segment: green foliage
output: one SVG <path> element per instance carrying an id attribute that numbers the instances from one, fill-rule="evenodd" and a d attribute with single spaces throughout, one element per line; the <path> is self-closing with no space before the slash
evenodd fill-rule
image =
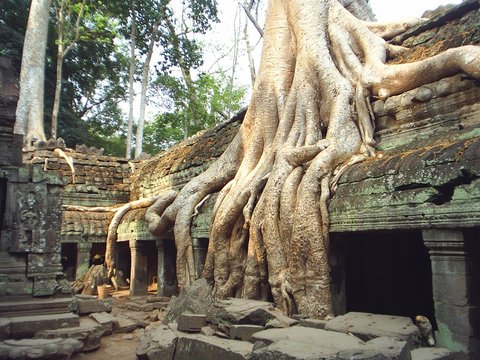
<path id="1" fill-rule="evenodd" d="M 201 130 L 212 127 L 228 119 L 242 108 L 246 92 L 245 88 L 232 86 L 230 80 L 223 72 L 215 74 L 201 74 L 194 83 L 196 100 L 194 109 L 188 105 L 190 94 L 181 79 L 167 75 L 160 75 L 154 83 L 158 96 L 162 98 L 162 104 L 166 111 L 156 116 L 152 122 L 146 122 L 144 134 L 144 149 L 146 153 L 154 154 L 171 146 L 177 142 Z"/>
<path id="2" fill-rule="evenodd" d="M 0 8 L 0 56 L 7 56 L 14 59 L 18 67 L 20 66 L 24 37 L 29 11 L 30 1 L 26 0 L 2 0 Z"/>

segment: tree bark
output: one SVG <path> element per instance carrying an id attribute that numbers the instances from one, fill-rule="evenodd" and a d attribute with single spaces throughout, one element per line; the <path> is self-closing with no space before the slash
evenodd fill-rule
<path id="1" fill-rule="evenodd" d="M 44 100 L 45 58 L 46 47 L 48 31 L 48 22 L 51 0 L 32 0 L 30 10 L 24 44 L 22 59 L 22 64 L 20 78 L 20 90 L 19 99 L 17 105 L 14 133 L 24 135 L 24 143 L 28 145 L 37 140 L 46 140 L 43 124 Z"/>
<path id="2" fill-rule="evenodd" d="M 134 102 L 134 86 L 135 64 L 136 33 L 136 24 L 135 1 L 132 1 L 132 12 L 131 14 L 132 18 L 130 38 L 130 56 L 129 79 L 129 109 L 127 130 L 126 139 L 126 159 L 130 159 L 131 157 L 132 140 L 133 124 Z"/>
<path id="3" fill-rule="evenodd" d="M 215 296 L 222 298 L 233 296 L 266 299 L 270 291 L 277 306 L 289 314 L 298 313 L 315 318 L 327 318 L 333 315 L 328 257 L 329 245 L 329 224 L 328 203 L 338 179 L 345 167 L 375 154 L 373 135 L 374 123 L 370 102 L 372 96 L 389 97 L 462 70 L 480 78 L 480 47 L 464 46 L 416 63 L 400 65 L 385 65 L 389 45 L 375 31 L 380 31 L 392 37 L 399 24 L 371 27 L 372 14 L 365 0 L 270 0 L 265 26 L 262 58 L 250 105 L 236 139 L 210 168 L 187 184 L 168 207 L 163 199 L 147 211 L 150 230 L 155 233 L 163 233 L 173 226 L 177 251 L 177 278 L 180 286 L 187 286 L 194 278 L 190 232 L 191 218 L 197 204 L 212 192 L 220 191 L 213 210 L 207 257 L 203 275 L 214 287 Z"/>
<path id="4" fill-rule="evenodd" d="M 149 73 L 150 65 L 155 45 L 157 38 L 159 24 L 160 23 L 156 22 L 153 27 L 151 33 L 151 37 L 145 61 L 143 65 L 142 74 L 142 83 L 140 103 L 140 109 L 138 121 L 137 125 L 135 153 L 135 160 L 142 154 L 143 136 L 144 127 L 145 119 L 145 114 L 147 99 L 147 91 L 149 80 Z"/>

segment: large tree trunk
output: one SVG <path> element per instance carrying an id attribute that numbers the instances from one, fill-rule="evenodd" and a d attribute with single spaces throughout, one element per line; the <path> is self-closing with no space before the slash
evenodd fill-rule
<path id="1" fill-rule="evenodd" d="M 423 61 L 404 65 L 385 65 L 389 45 L 373 31 L 389 30 L 365 21 L 372 17 L 365 0 L 339 2 L 335 0 L 270 0 L 265 28 L 262 59 L 250 106 L 238 135 L 222 156 L 207 170 L 184 187 L 170 206 L 165 206 L 167 199 L 160 198 L 147 212 L 150 230 L 161 234 L 173 225 L 177 250 L 177 277 L 180 285 L 185 286 L 194 279 L 193 259 L 190 232 L 191 218 L 197 204 L 210 193 L 221 190 L 213 211 L 208 253 L 203 275 L 212 283 L 217 297 L 240 296 L 251 298 L 267 298 L 270 291 L 276 304 L 289 313 L 299 312 L 308 316 L 323 318 L 333 315 L 328 258 L 329 240 L 329 223 L 327 203 L 339 175 L 335 170 L 374 154 L 374 121 L 369 101 L 371 96 L 389 97 L 459 71 L 465 71 L 480 77 L 480 49 L 475 46 L 457 48 Z"/>
<path id="2" fill-rule="evenodd" d="M 16 113 L 16 119 L 14 133 L 25 135 L 24 141 L 27 145 L 37 140 L 46 140 L 43 124 L 44 100 L 45 57 L 48 29 L 48 22 L 51 0 L 32 0 L 30 10 L 24 44 L 22 59 L 22 64 L 20 78 L 20 93 Z"/>

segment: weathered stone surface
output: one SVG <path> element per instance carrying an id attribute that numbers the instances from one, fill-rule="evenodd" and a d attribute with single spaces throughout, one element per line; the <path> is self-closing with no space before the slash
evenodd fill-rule
<path id="1" fill-rule="evenodd" d="M 11 320 L 3 318 L 0 318 L 0 341 L 6 339 L 10 338 L 11 334 Z"/>
<path id="2" fill-rule="evenodd" d="M 340 348 L 338 350 L 355 349 L 366 344 L 362 341 L 354 336 L 328 331 L 318 329 L 295 326 L 296 327 L 281 329 L 270 329 L 255 333 L 252 337 L 251 342 L 260 341 L 268 345 L 284 340 L 288 340 L 300 343 L 314 343 L 320 347 L 324 346 L 329 347 Z"/>
<path id="3" fill-rule="evenodd" d="M 325 326 L 327 321 L 325 320 L 313 319 L 307 318 L 305 319 L 301 319 L 300 318 L 298 326 L 309 327 L 319 329 L 325 329 Z"/>
<path id="4" fill-rule="evenodd" d="M 183 313 L 179 315 L 177 328 L 179 331 L 192 332 L 200 332 L 202 328 L 206 325 L 206 316 L 201 314 L 193 314 Z"/>
<path id="5" fill-rule="evenodd" d="M 167 324 L 177 319 L 179 315 L 185 312 L 196 314 L 207 314 L 207 312 L 213 302 L 213 298 L 211 288 L 203 278 L 196 281 L 190 286 L 183 289 L 178 298 L 176 297 L 172 297 L 164 318 L 164 324 Z"/>
<path id="6" fill-rule="evenodd" d="M 210 336 L 186 334 L 178 337 L 175 355 L 175 360 L 189 360 L 193 359 L 200 360 L 240 360 L 247 359 L 252 350 L 253 345 L 247 342 L 224 339 Z"/>
<path id="7" fill-rule="evenodd" d="M 137 329 L 138 325 L 138 323 L 137 322 L 127 318 L 120 316 L 116 316 L 116 322 L 113 323 L 113 332 L 116 333 L 127 333 L 132 332 Z"/>
<path id="8" fill-rule="evenodd" d="M 93 313 L 89 315 L 90 318 L 94 320 L 103 327 L 104 331 L 104 335 L 111 335 L 113 331 L 114 325 L 118 327 L 118 319 L 113 316 L 105 312 L 100 312 L 102 313 Z"/>
<path id="9" fill-rule="evenodd" d="M 101 299 L 103 300 L 95 299 L 89 299 L 87 300 L 78 300 L 78 311 L 79 315 L 88 315 L 92 313 L 99 312 L 112 312 L 112 299 Z"/>
<path id="10" fill-rule="evenodd" d="M 71 311 L 75 299 L 71 297 L 65 297 L 41 298 L 37 299 L 33 298 L 15 297 L 10 300 L 0 302 L 0 316 L 8 317 L 13 316 L 38 315 L 42 315 L 58 313 L 67 313 Z"/>
<path id="11" fill-rule="evenodd" d="M 454 354 L 450 350 L 443 348 L 419 348 L 411 351 L 411 359 L 414 360 L 456 360 Z"/>
<path id="12" fill-rule="evenodd" d="M 209 326 L 206 326 L 201 329 L 201 334 L 207 336 L 212 336 L 216 334 L 216 330 Z"/>
<path id="13" fill-rule="evenodd" d="M 18 360 L 37 359 L 66 360 L 70 359 L 71 355 L 82 348 L 82 342 L 75 339 L 23 339 L 21 340 L 6 340 L 0 343 L 0 358 L 8 360 Z"/>
<path id="14" fill-rule="evenodd" d="M 79 327 L 39 331 L 35 333 L 34 338 L 43 339 L 74 339 L 79 340 L 82 344 L 82 348 L 78 350 L 84 352 L 96 350 L 101 346 L 101 337 L 103 336 L 104 330 L 102 326 L 96 323 L 86 322 L 81 319 Z"/>
<path id="15" fill-rule="evenodd" d="M 264 327 L 259 325 L 231 325 L 230 328 L 229 334 L 231 339 L 239 339 L 243 341 L 249 341 L 252 337 L 252 335 L 260 331 L 264 331 Z"/>
<path id="16" fill-rule="evenodd" d="M 147 330 L 141 339 L 139 346 L 137 347 L 136 354 L 138 360 L 173 360 L 173 358 L 175 351 L 177 336 L 167 325 L 162 325 L 152 330 L 152 329 Z"/>
<path id="17" fill-rule="evenodd" d="M 215 324 L 223 323 L 242 324 L 248 324 L 265 326 L 268 322 L 279 318 L 282 320 L 289 319 L 277 310 L 276 312 L 272 303 L 253 300 L 233 298 L 228 299 L 215 302 L 207 314 L 207 320 Z M 293 322 L 299 322 L 295 320 L 290 319 Z"/>
<path id="18" fill-rule="evenodd" d="M 164 303 L 168 304 L 170 300 L 170 298 L 161 296 L 153 295 L 148 295 L 146 299 L 146 302 L 149 303 L 158 303 L 156 302 Z"/>
<path id="19" fill-rule="evenodd" d="M 411 360 L 411 347 L 407 341 L 401 340 L 395 338 L 389 337 L 380 337 L 369 341 L 365 346 L 365 348 L 373 350 L 377 354 L 379 354 L 388 359 L 397 360 Z"/>
<path id="20" fill-rule="evenodd" d="M 154 308 L 153 303 L 149 303 L 141 304 L 137 302 L 129 302 L 125 304 L 125 307 L 129 310 L 137 311 L 141 311 L 148 312 L 153 311 Z"/>
<path id="21" fill-rule="evenodd" d="M 345 333 L 350 333 L 366 341 L 382 336 L 393 337 L 407 341 L 415 348 L 420 342 L 420 334 L 418 329 L 413 323 L 410 318 L 406 317 L 389 315 L 382 315 L 366 313 L 352 312 L 345 315 L 339 316 L 327 322 L 325 329 Z"/>
<path id="22" fill-rule="evenodd" d="M 296 360 L 337 359 L 337 355 L 342 352 L 350 355 L 358 353 L 368 354 L 370 357 L 364 358 L 371 360 L 376 359 L 380 360 L 385 358 L 373 358 L 374 350 L 365 349 L 365 343 L 354 336 L 317 329 L 297 326 L 292 328 L 282 329 L 270 329 L 254 334 L 251 341 L 257 344 L 251 358 L 253 360 L 277 360 L 275 359 Z M 355 357 L 350 357 L 348 359 L 358 359 Z"/>
<path id="23" fill-rule="evenodd" d="M 80 326 L 79 325 L 79 319 L 78 315 L 68 313 L 64 314 L 53 314 L 29 316 L 21 316 L 8 318 L 11 322 L 11 338 L 18 339 L 32 337 L 36 331 Z"/>

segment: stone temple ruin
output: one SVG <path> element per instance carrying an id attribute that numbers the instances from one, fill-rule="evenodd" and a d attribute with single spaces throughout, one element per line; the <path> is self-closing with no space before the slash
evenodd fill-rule
<path id="1" fill-rule="evenodd" d="M 480 358 L 480 87 L 478 81 L 459 74 L 373 104 L 377 126 L 375 135 L 380 156 L 352 166 L 341 177 L 337 191 L 330 202 L 331 232 L 330 262 L 336 314 L 374 313 L 413 317 L 420 313 L 430 319 L 434 328 L 437 345 L 474 359 Z M 81 279 L 89 269 L 95 255 L 104 255 L 108 227 L 115 212 L 103 209 L 182 187 L 191 178 L 205 170 L 225 149 L 241 124 L 244 112 L 218 127 L 203 132 L 148 160 L 132 162 L 103 155 L 98 149 L 81 146 L 72 151 L 59 142 L 48 142 L 22 153 L 22 138 L 12 133 L 18 96 L 17 76 L 9 59 L 0 57 L 0 298 L 0 339 L 32 337 L 35 328 L 32 314 L 57 313 L 57 320 L 48 325 L 52 329 L 78 326 L 78 306 L 72 306 L 70 287 L 72 281 Z M 175 267 L 176 250 L 172 232 L 157 237 L 149 233 L 144 217 L 147 207 L 126 212 L 117 231 L 117 262 L 131 296 L 144 296 L 154 287 L 159 298 L 177 295 Z M 453 47 L 480 42 L 479 1 L 467 1 L 394 38 L 392 43 L 413 48 L 396 61 L 418 60 Z M 175 359 L 192 358 L 181 349 L 195 347 L 198 357 L 204 347 L 220 358 L 215 339 L 207 346 L 192 335 L 178 335 L 181 323 L 203 321 L 189 316 L 178 320 L 178 329 L 165 328 L 162 341 L 152 339 L 153 333 L 146 334 L 137 353 L 138 358 L 151 359 L 177 343 Z M 191 225 L 196 276 L 200 278 L 208 244 L 210 216 L 216 197 L 211 197 L 200 208 Z M 256 336 L 271 350 L 246 348 L 227 358 L 275 359 L 282 353 L 289 359 L 304 358 L 284 350 L 280 339 L 297 337 L 278 333 L 275 341 L 266 334 Z M 235 328 L 243 323 L 230 321 L 229 331 L 250 331 Z M 216 320 L 207 314 L 207 320 L 218 326 L 225 322 Z M 9 358 L 3 350 L 0 344 L 0 358 Z M 263 330 L 266 324 L 248 323 Z M 307 333 L 301 342 L 315 335 Z M 20 299 L 30 305 L 22 308 Z M 357 315 L 346 315 L 348 320 Z"/>

